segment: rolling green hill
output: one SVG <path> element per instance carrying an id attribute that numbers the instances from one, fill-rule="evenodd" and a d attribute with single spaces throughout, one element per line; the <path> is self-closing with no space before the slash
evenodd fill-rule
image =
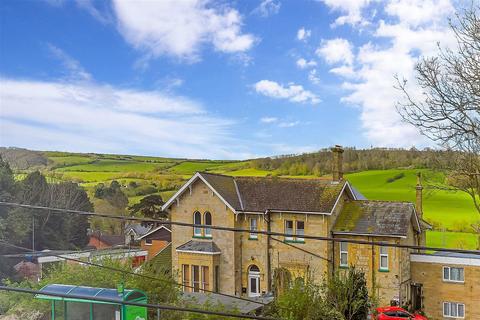
<path id="1" fill-rule="evenodd" d="M 93 197 L 93 188 L 100 183 L 108 184 L 113 180 L 119 181 L 128 197 L 131 204 L 137 202 L 147 194 L 160 194 L 166 201 L 195 171 L 206 171 L 236 176 L 256 176 L 279 175 L 283 172 L 276 169 L 258 169 L 254 161 L 226 161 L 181 159 L 120 155 L 67 153 L 63 152 L 41 152 L 48 164 L 40 169 L 51 181 L 71 180 L 80 183 Z M 345 174 L 350 183 L 370 200 L 415 201 L 416 172 L 421 171 L 427 183 L 424 192 L 424 218 L 435 227 L 427 235 L 427 244 L 431 246 L 443 246 L 475 249 L 478 245 L 478 237 L 474 232 L 470 224 L 480 223 L 480 216 L 475 209 L 468 195 L 458 192 L 451 192 L 429 189 L 427 181 L 439 181 L 443 178 L 442 174 L 428 169 L 409 169 L 369 170 Z M 25 176 L 26 170 L 18 170 L 17 178 L 21 179 Z M 309 178 L 316 178 L 312 175 L 300 175 L 294 177 Z M 282 175 L 287 178 L 293 175 Z"/>

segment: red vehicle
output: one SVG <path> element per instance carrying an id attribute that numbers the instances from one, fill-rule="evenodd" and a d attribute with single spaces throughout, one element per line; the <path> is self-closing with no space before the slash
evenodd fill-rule
<path id="1" fill-rule="evenodd" d="M 396 306 L 387 307 L 377 308 L 372 316 L 372 320 L 428 320 L 427 318 L 419 314 L 412 314 L 408 312 L 404 309 Z"/>

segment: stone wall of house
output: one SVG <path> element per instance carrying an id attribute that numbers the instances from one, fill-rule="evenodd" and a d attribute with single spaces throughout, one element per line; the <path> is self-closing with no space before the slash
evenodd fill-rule
<path id="1" fill-rule="evenodd" d="M 308 275 L 315 281 L 319 282 L 328 276 L 328 258 L 329 260 L 328 242 L 309 239 L 305 239 L 303 242 L 295 241 L 289 242 L 282 236 L 272 236 L 271 245 L 271 263 L 272 273 L 275 268 L 282 267 L 289 269 L 294 278 L 299 277 L 304 278 Z M 290 220 L 294 221 L 294 225 L 299 221 L 304 221 L 305 228 L 303 233 L 310 235 L 327 236 L 329 232 L 327 224 L 328 216 L 321 214 L 276 213 L 271 213 L 270 217 L 271 221 L 271 232 L 285 233 L 285 221 Z M 315 253 L 314 255 L 307 252 Z"/>
<path id="2" fill-rule="evenodd" d="M 247 292 L 248 286 L 248 270 L 252 265 L 256 265 L 260 270 L 260 292 L 268 292 L 268 276 L 267 267 L 268 269 L 267 261 L 268 257 L 267 248 L 267 236 L 258 234 L 257 237 L 250 237 L 249 233 L 237 233 L 238 240 L 238 244 L 241 260 L 240 258 L 239 272 L 241 280 L 241 289 L 244 294 Z M 242 229 L 249 229 L 250 218 L 256 218 L 258 230 L 267 231 L 267 226 L 266 217 L 262 214 L 240 214 L 237 219 L 236 226 Z"/>
<path id="3" fill-rule="evenodd" d="M 401 266 L 410 262 L 407 260 L 402 260 L 401 248 L 387 247 L 388 257 L 388 270 L 380 270 L 380 247 L 372 245 L 348 243 L 348 262 L 349 266 L 354 266 L 365 272 L 366 281 L 370 294 L 374 294 L 378 299 L 379 306 L 386 306 L 390 305 L 391 300 L 399 299 L 400 291 Z M 399 243 L 399 239 L 384 237 L 354 236 L 349 235 L 336 235 L 337 238 L 353 239 L 376 242 Z M 344 268 L 340 266 L 340 245 L 337 241 L 335 245 L 334 265 L 336 270 L 346 270 L 349 268 Z"/>
<path id="4" fill-rule="evenodd" d="M 179 281 L 181 282 L 181 265 L 179 265 L 179 258 L 175 248 L 191 240 L 202 241 L 213 241 L 221 251 L 221 255 L 219 255 L 219 266 L 220 270 L 219 283 L 219 288 L 222 293 L 231 294 L 241 294 L 237 289 L 241 286 L 236 280 L 241 275 L 236 273 L 236 256 L 238 253 L 234 232 L 218 230 L 212 230 L 212 239 L 201 239 L 193 237 L 193 228 L 184 226 L 172 225 L 172 269 L 177 272 Z M 212 217 L 212 224 L 228 227 L 235 227 L 235 215 L 225 204 L 203 181 L 197 180 L 192 186 L 192 188 L 187 188 L 182 196 L 179 197 L 179 201 L 172 204 L 170 209 L 171 219 L 178 222 L 193 223 L 193 215 L 196 210 L 203 214 L 207 211 L 211 213 Z M 186 261 L 186 257 L 182 255 L 182 261 Z M 192 260 L 196 259 L 196 255 L 192 255 Z"/>
<path id="5" fill-rule="evenodd" d="M 465 306 L 465 319 L 480 319 L 480 266 L 473 266 L 443 263 L 419 262 L 411 262 L 411 276 L 413 282 L 422 284 L 423 296 L 423 309 L 429 319 L 435 320 L 444 319 L 453 319 L 443 317 L 443 302 L 450 302 L 463 303 Z M 464 282 L 448 282 L 443 280 L 443 266 L 458 267 L 464 268 Z"/>

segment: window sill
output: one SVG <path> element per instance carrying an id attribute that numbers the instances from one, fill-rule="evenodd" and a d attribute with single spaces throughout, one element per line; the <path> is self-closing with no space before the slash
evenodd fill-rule
<path id="1" fill-rule="evenodd" d="M 305 242 L 303 239 L 302 241 L 291 239 L 293 240 L 289 240 L 285 239 L 284 242 L 287 243 L 293 243 L 304 244 Z"/>
<path id="2" fill-rule="evenodd" d="M 339 268 L 342 269 L 347 269 L 350 268 L 346 265 L 340 265 Z"/>
<path id="3" fill-rule="evenodd" d="M 378 269 L 378 272 L 382 272 L 387 273 L 389 272 L 389 269 Z"/>
<path id="4" fill-rule="evenodd" d="M 449 280 L 443 279 L 444 284 L 445 283 L 458 284 L 465 284 L 465 281 L 463 281 Z"/>
<path id="5" fill-rule="evenodd" d="M 191 238 L 200 239 L 211 239 L 214 237 L 208 236 L 201 236 L 195 235 Z"/>
<path id="6" fill-rule="evenodd" d="M 249 237 L 248 240 L 258 240 L 258 237 Z"/>

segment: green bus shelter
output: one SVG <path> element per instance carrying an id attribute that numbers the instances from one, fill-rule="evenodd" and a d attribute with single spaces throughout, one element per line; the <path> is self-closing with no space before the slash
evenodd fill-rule
<path id="1" fill-rule="evenodd" d="M 124 302 L 130 302 L 147 303 L 147 297 L 145 293 L 139 290 L 133 289 L 124 289 L 120 290 L 116 289 L 56 284 L 52 284 L 44 287 L 40 290 L 42 293 L 36 295 L 36 298 L 51 301 L 51 320 L 147 320 L 147 307 L 125 305 Z M 98 301 L 98 298 L 113 300 L 112 302 Z M 57 297 L 53 294 L 62 295 Z"/>

